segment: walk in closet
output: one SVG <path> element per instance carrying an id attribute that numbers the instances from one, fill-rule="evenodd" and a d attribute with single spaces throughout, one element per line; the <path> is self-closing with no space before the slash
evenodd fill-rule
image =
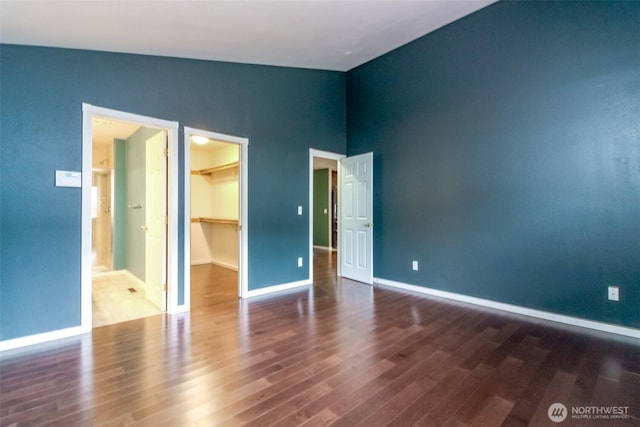
<path id="1" fill-rule="evenodd" d="M 198 145 L 192 142 L 191 149 L 191 265 L 213 264 L 238 271 L 238 250 L 239 246 L 238 229 L 239 201 L 239 148 L 237 144 L 219 142 L 210 140 L 206 144 Z"/>

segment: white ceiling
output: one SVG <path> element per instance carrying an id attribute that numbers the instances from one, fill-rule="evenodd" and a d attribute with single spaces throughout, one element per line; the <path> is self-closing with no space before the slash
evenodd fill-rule
<path id="1" fill-rule="evenodd" d="M 126 140 L 142 126 L 139 124 L 103 118 L 98 118 L 94 117 L 92 121 L 92 143 L 95 145 L 108 145 L 112 144 L 114 139 Z M 227 147 L 228 143 L 221 141 L 211 139 L 204 145 L 197 144 L 192 141 L 190 145 L 192 149 L 203 151 L 216 151 Z"/>
<path id="2" fill-rule="evenodd" d="M 260 64 L 343 71 L 349 70 L 492 3 L 493 0 L 163 0 L 0 0 L 0 43 L 59 47 Z"/>
<path id="3" fill-rule="evenodd" d="M 129 138 L 136 130 L 140 128 L 139 124 L 131 123 L 99 118 L 94 118 L 92 122 L 92 143 L 101 145 L 113 143 L 113 139 L 120 139 L 125 140 Z"/>

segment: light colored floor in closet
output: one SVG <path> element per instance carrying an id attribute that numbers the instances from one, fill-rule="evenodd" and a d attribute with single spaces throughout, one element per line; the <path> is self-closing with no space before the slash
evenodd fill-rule
<path id="1" fill-rule="evenodd" d="M 94 274 L 92 280 L 93 328 L 159 314 L 163 313 L 145 299 L 145 292 L 140 283 L 132 279 L 128 273 L 117 271 L 111 272 Z M 133 288 L 137 292 L 131 292 L 128 288 Z"/>

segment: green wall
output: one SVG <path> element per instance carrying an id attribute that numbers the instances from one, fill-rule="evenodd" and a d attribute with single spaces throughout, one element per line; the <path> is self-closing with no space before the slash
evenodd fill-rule
<path id="1" fill-rule="evenodd" d="M 114 139 L 114 155 L 115 159 L 114 166 L 114 208 L 113 253 L 113 270 L 120 270 L 126 268 L 126 222 L 127 206 L 126 179 L 127 175 L 126 170 L 126 149 L 124 140 Z"/>
<path id="2" fill-rule="evenodd" d="M 313 177 L 313 246 L 330 247 L 329 232 L 329 223 L 330 213 L 329 202 L 330 180 L 330 173 L 329 169 L 323 169 L 319 170 L 314 170 Z"/>

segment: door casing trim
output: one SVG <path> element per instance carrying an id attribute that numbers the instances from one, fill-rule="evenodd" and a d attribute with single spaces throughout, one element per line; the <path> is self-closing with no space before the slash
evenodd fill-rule
<path id="1" fill-rule="evenodd" d="M 194 135 L 204 136 L 221 142 L 237 144 L 239 148 L 239 175 L 240 181 L 239 192 L 239 221 L 238 225 L 240 233 L 239 244 L 238 273 L 238 294 L 239 298 L 245 298 L 249 295 L 248 286 L 248 181 L 248 153 L 249 139 L 185 126 L 184 131 L 184 189 L 185 194 L 184 211 L 184 298 L 183 311 L 188 311 L 190 307 L 190 283 L 191 251 L 190 246 L 191 238 L 191 220 L 190 216 L 191 208 L 191 187 L 190 183 L 191 173 L 190 137 Z"/>
<path id="2" fill-rule="evenodd" d="M 167 131 L 168 150 L 167 191 L 167 209 L 168 221 L 167 244 L 167 313 L 175 313 L 183 311 L 182 307 L 178 305 L 178 160 L 178 122 L 165 120 L 147 116 L 94 106 L 83 102 L 82 107 L 83 118 L 82 149 L 82 177 L 91 176 L 92 166 L 92 118 L 97 117 L 121 121 L 133 122 L 148 127 L 156 128 Z M 91 275 L 91 180 L 82 179 L 81 226 L 81 323 L 80 328 L 83 333 L 90 332 L 92 328 L 92 298 Z"/>
<path id="3" fill-rule="evenodd" d="M 309 282 L 313 282 L 313 177 L 314 157 L 338 161 L 338 189 L 340 182 L 340 172 L 339 161 L 347 157 L 345 154 L 335 153 L 311 148 L 309 151 L 309 204 L 308 208 L 309 216 L 309 253 L 308 257 L 309 273 Z M 337 253 L 337 259 L 340 259 L 340 237 L 338 236 L 336 247 Z M 339 277 L 341 274 L 341 269 L 339 261 L 337 264 L 337 273 Z M 339 202 L 338 207 L 338 218 L 340 218 L 340 213 L 341 205 Z"/>

